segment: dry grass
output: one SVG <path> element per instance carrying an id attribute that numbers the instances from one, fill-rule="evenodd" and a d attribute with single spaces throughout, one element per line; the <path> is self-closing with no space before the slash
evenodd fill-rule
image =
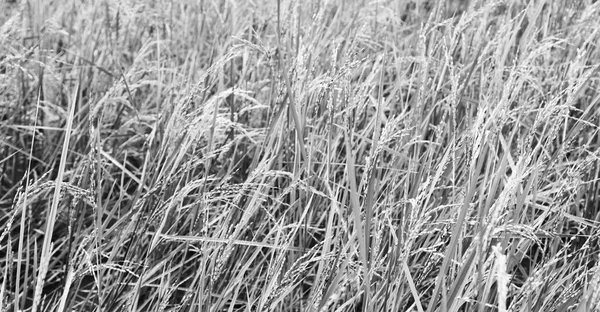
<path id="1" fill-rule="evenodd" d="M 51 1 L 4 1 L 0 23 L 0 305 L 2 311 L 592 311 L 600 309 L 600 142 L 599 138 L 600 96 L 600 3 L 593 1 L 251 1 Z"/>

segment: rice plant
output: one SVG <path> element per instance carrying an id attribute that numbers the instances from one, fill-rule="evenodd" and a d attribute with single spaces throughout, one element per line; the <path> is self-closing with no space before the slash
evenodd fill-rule
<path id="1" fill-rule="evenodd" d="M 266 1 L 68 0 L 64 1 L 6 0 L 0 6 L 0 311 L 6 311 L 459 311 L 600 311 L 600 48 L 600 1 L 497 0 Z"/>

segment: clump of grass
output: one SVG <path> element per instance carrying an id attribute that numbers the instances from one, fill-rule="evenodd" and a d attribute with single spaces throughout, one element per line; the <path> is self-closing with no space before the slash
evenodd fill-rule
<path id="1" fill-rule="evenodd" d="M 575 311 L 599 310 L 600 265 L 599 152 L 600 53 L 597 49 L 600 5 L 589 1 L 401 1 L 215 2 L 73 1 L 50 4 L 24 0 L 10 5 L 0 21 L 0 266 L 0 306 L 7 311 Z"/>

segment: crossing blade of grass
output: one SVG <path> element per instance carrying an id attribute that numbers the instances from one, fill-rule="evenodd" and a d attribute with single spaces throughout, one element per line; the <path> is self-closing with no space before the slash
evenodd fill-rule
<path id="1" fill-rule="evenodd" d="M 481 153 L 478 158 L 477 163 L 474 167 L 476 168 L 471 174 L 466 196 L 464 198 L 463 204 L 459 212 L 456 223 L 452 231 L 450 243 L 447 247 L 439 274 L 436 280 L 434 291 L 427 310 L 429 312 L 433 312 L 437 304 L 438 297 L 443 288 L 445 289 L 445 283 L 448 267 L 452 259 L 452 255 L 454 254 L 465 218 L 470 207 L 471 200 L 477 189 L 476 186 L 478 178 L 478 175 L 484 162 L 483 156 Z M 450 293 L 454 293 L 454 290 L 450 288 Z"/>
<path id="2" fill-rule="evenodd" d="M 321 253 L 324 257 L 330 254 L 332 246 L 335 246 L 334 242 L 335 238 L 334 227 L 334 217 L 338 214 L 339 208 L 330 185 L 326 183 L 324 183 L 328 195 L 331 201 L 331 207 L 329 207 L 323 247 Z M 320 260 L 315 281 L 315 285 L 319 286 L 321 284 L 325 286 L 325 282 L 328 276 L 323 276 L 323 272 L 325 271 L 328 262 L 324 260 Z M 321 307 L 327 302 L 327 296 L 320 293 L 315 293 L 323 291 L 316 286 L 311 293 L 311 302 L 320 295 L 321 297 L 320 302 L 315 302 L 318 306 L 320 311 Z"/>
<path id="3" fill-rule="evenodd" d="M 57 311 L 65 311 L 66 306 L 69 293 L 70 289 L 71 286 L 75 277 L 75 273 L 73 270 L 73 268 L 69 268 L 65 282 L 65 288 L 64 286 L 63 292 L 60 299 L 59 307 Z"/>
<path id="4" fill-rule="evenodd" d="M 407 261 L 402 261 L 402 268 L 406 277 L 409 287 L 410 290 L 416 305 L 419 312 L 424 312 L 421 302 L 418 291 L 417 290 L 409 268 L 406 262 Z"/>
<path id="5" fill-rule="evenodd" d="M 4 268 L 4 272 L 2 280 L 2 284 L 0 287 L 0 308 L 3 312 L 5 310 L 4 303 L 5 302 L 9 301 L 5 299 L 6 293 L 6 287 L 8 276 L 8 266 L 5 266 Z"/>
<path id="6" fill-rule="evenodd" d="M 455 300 L 464 287 L 467 280 L 467 275 L 473 270 L 472 265 L 476 255 L 476 251 L 472 251 L 468 257 L 463 263 L 462 267 L 461 267 L 457 277 L 453 283 L 450 289 L 452 290 L 449 295 L 447 299 L 447 305 L 450 311 L 454 311 L 453 306 L 459 303 Z"/>
<path id="7" fill-rule="evenodd" d="M 350 186 L 350 203 L 354 225 L 354 231 L 351 240 L 356 236 L 359 244 L 359 256 L 363 265 L 364 283 L 368 284 L 369 276 L 367 252 L 366 247 L 366 240 L 369 238 L 365 236 L 362 226 L 362 217 L 355 172 L 355 162 L 351 143 L 352 130 L 348 129 L 346 132 L 345 145 L 346 143 L 346 165 L 348 178 Z"/>
<path id="8" fill-rule="evenodd" d="M 17 267 L 15 286 L 15 293 L 20 293 L 21 271 L 21 264 L 23 260 L 23 245 L 25 237 L 25 220 L 27 216 L 27 201 L 30 187 L 29 182 L 29 172 L 31 169 L 32 157 L 29 158 L 28 167 L 25 176 L 26 177 L 24 194 L 23 199 L 23 204 L 21 210 L 21 214 L 19 234 L 19 239 L 17 255 L 17 263 L 20 263 Z M 37 118 L 40 106 L 40 95 L 41 90 L 38 90 L 38 93 L 36 107 L 36 115 L 35 119 L 37 124 Z M 33 155 L 33 151 L 36 131 L 34 126 L 32 133 L 32 139 L 30 151 L 30 155 Z M 15 299 L 14 303 L 18 310 L 20 308 L 20 303 L 17 296 Z M 2 300 L 4 296 L 0 296 L 0 300 Z"/>
<path id="9" fill-rule="evenodd" d="M 298 113 L 295 107 L 296 103 L 294 100 L 294 96 L 293 92 L 291 88 L 291 82 L 288 76 L 287 66 L 283 59 L 283 53 L 281 41 L 280 16 L 280 10 L 281 0 L 277 0 L 277 30 L 278 54 L 279 64 L 281 67 L 281 75 L 283 76 L 290 104 L 288 105 L 289 111 L 294 123 L 296 131 L 297 142 L 300 148 L 300 153 L 304 162 L 308 160 L 304 143 L 304 132 L 298 116 Z M 285 102 L 281 104 L 285 106 Z"/>
<path id="10" fill-rule="evenodd" d="M 33 312 L 36 312 L 41 300 L 43 286 L 48 270 L 49 261 L 52 253 L 52 237 L 58 209 L 59 202 L 61 198 L 61 190 L 67 159 L 69 148 L 70 138 L 73 122 L 74 111 L 78 99 L 80 84 L 78 83 L 73 93 L 73 97 L 69 104 L 69 113 L 67 117 L 67 123 L 65 129 L 65 137 L 63 143 L 61 157 L 54 190 L 51 207 L 46 220 L 46 228 L 44 234 L 44 238 L 40 260 L 38 268 L 39 272 L 35 287 L 33 306 Z"/>

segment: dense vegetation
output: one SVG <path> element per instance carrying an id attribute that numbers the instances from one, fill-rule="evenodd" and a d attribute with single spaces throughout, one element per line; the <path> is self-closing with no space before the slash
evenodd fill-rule
<path id="1" fill-rule="evenodd" d="M 368 1 L 248 1 L 72 0 L 62 1 L 3 1 L 0 26 L 0 306 L 2 311 L 591 311 L 600 309 L 600 144 L 599 134 L 600 100 L 600 2 L 563 0 L 445 1 L 398 0 Z"/>

